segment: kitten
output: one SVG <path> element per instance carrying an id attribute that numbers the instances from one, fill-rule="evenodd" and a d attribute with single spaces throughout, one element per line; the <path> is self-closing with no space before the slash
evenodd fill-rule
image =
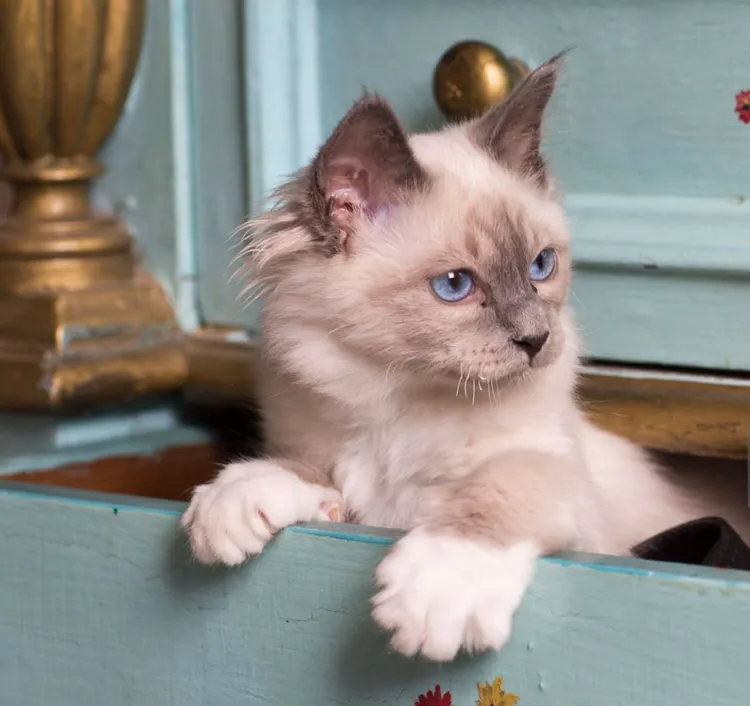
<path id="1" fill-rule="evenodd" d="M 579 344 L 566 300 L 571 274 L 570 240 L 564 212 L 540 151 L 542 116 L 555 87 L 559 62 L 555 58 L 532 73 L 507 100 L 478 119 L 431 134 L 407 136 L 388 104 L 376 97 L 364 97 L 346 115 L 311 164 L 280 190 L 279 203 L 253 224 L 248 252 L 265 297 L 260 388 L 269 457 L 228 465 L 212 483 L 197 488 L 183 519 L 195 555 L 200 561 L 236 564 L 261 551 L 275 531 L 299 521 L 326 520 L 331 507 L 341 502 L 353 522 L 408 530 L 378 567 L 374 617 L 401 653 L 448 661 L 460 650 L 499 649 L 509 638 L 511 623 L 540 556 L 565 549 L 625 555 L 636 542 L 698 514 L 637 447 L 591 425 L 577 408 L 574 392 Z"/>

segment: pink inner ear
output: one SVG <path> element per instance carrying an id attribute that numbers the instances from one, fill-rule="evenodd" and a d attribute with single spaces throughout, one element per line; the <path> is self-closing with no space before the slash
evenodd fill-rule
<path id="1" fill-rule="evenodd" d="M 357 191 L 353 189 L 339 189 L 331 194 L 329 200 L 329 210 L 333 223 L 341 228 L 349 228 L 355 215 L 362 209 L 363 203 Z"/>
<path id="2" fill-rule="evenodd" d="M 342 245 L 344 245 L 348 237 L 353 231 L 353 223 L 357 215 L 362 210 L 362 203 L 358 193 L 352 189 L 339 189 L 330 196 L 329 203 L 329 211 L 332 222 L 339 230 L 339 239 Z"/>
<path id="3" fill-rule="evenodd" d="M 331 221 L 340 229 L 340 236 L 342 243 L 352 233 L 355 219 L 361 215 L 372 216 L 372 205 L 368 201 L 370 194 L 369 174 L 357 161 L 347 160 L 341 160 L 331 164 L 331 171 L 326 188 L 326 194 Z"/>

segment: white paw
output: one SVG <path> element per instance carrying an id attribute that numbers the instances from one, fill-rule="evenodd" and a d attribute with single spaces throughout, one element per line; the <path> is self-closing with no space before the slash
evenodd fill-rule
<path id="1" fill-rule="evenodd" d="M 538 547 L 530 540 L 504 548 L 452 536 L 431 534 L 418 529 L 403 537 L 377 568 L 376 578 L 381 590 L 373 599 L 375 620 L 383 627 L 393 632 L 392 645 L 395 650 L 409 656 L 419 653 L 432 660 L 450 661 L 462 648 L 469 652 L 499 649 L 506 643 L 510 635 L 513 617 L 533 576 L 536 560 L 540 554 Z"/>
<path id="2" fill-rule="evenodd" d="M 226 467 L 213 482 L 197 487 L 190 503 L 181 520 L 181 524 L 188 534 L 193 553 L 199 561 L 207 563 L 241 564 L 248 556 L 260 553 L 273 534 L 283 528 L 300 522 L 329 520 L 331 510 L 342 503 L 340 493 L 333 488 L 308 483 L 271 460 L 256 460 L 232 464 Z"/>

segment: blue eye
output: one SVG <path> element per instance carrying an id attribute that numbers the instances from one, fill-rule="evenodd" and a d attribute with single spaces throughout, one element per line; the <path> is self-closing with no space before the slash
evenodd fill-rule
<path id="1" fill-rule="evenodd" d="M 471 274 L 464 270 L 456 270 L 430 279 L 429 283 L 431 288 L 438 298 L 446 302 L 458 302 L 468 297 L 474 291 L 474 280 Z"/>
<path id="2" fill-rule="evenodd" d="M 557 259 L 555 249 L 548 248 L 541 251 L 532 262 L 529 269 L 529 276 L 532 281 L 542 281 L 548 279 L 552 274 L 556 265 Z"/>

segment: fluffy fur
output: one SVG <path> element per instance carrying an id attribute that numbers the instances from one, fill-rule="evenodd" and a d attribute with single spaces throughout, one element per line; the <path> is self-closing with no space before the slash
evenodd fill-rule
<path id="1" fill-rule="evenodd" d="M 511 622 L 540 555 L 568 549 L 623 555 L 641 539 L 696 515 L 698 510 L 664 480 L 643 452 L 629 443 L 592 426 L 577 408 L 574 391 L 579 345 L 566 300 L 571 272 L 569 236 L 565 215 L 539 151 L 542 116 L 555 84 L 558 63 L 555 59 L 534 72 L 506 103 L 475 121 L 430 134 L 407 137 L 389 107 L 380 98 L 364 97 L 347 115 L 311 165 L 280 190 L 278 203 L 252 225 L 246 254 L 264 297 L 262 367 L 259 377 L 269 459 L 231 464 L 213 483 L 198 488 L 183 521 L 196 556 L 202 561 L 235 564 L 260 551 L 275 530 L 301 520 L 324 519 L 330 503 L 342 502 L 351 521 L 408 530 L 378 569 L 373 617 L 392 634 L 394 649 L 439 660 L 451 659 L 459 650 L 499 649 L 508 638 Z M 430 289 L 429 278 L 460 269 L 472 272 L 477 286 L 468 299 L 451 305 L 439 300 Z M 548 281 L 530 282 L 529 265 L 545 247 L 556 250 L 557 267 Z M 541 332 L 549 336 L 534 356 L 518 341 Z"/>

